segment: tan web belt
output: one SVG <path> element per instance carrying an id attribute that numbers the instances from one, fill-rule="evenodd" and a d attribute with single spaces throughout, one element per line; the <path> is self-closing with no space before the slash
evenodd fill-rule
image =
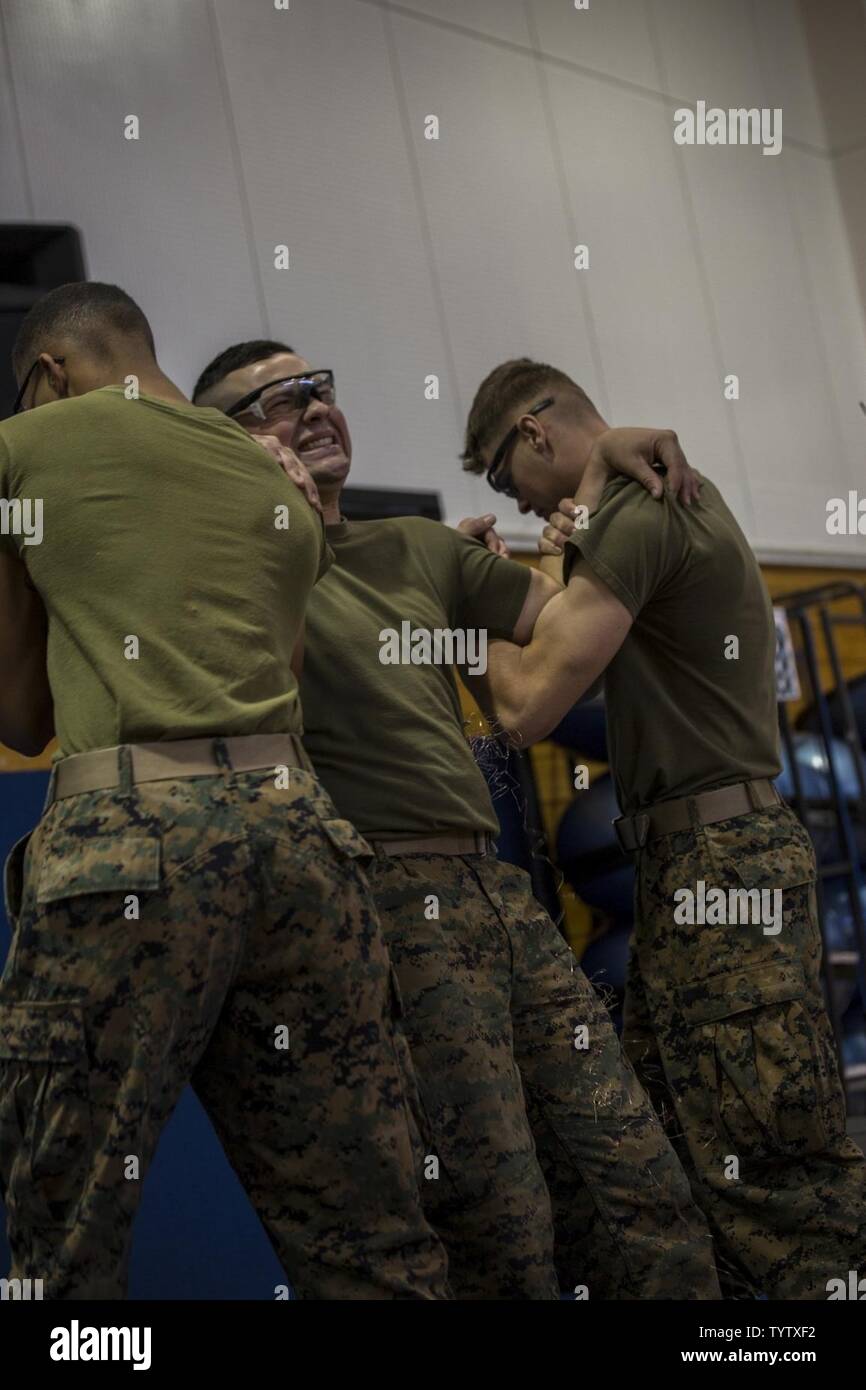
<path id="1" fill-rule="evenodd" d="M 489 855 L 494 853 L 494 843 L 492 835 L 487 832 L 473 832 L 464 834 L 456 834 L 414 838 L 392 838 L 381 840 L 367 838 L 373 849 L 382 854 L 396 857 L 421 854 L 436 854 L 460 856 L 475 854 Z"/>
<path id="2" fill-rule="evenodd" d="M 621 848 L 628 853 L 642 847 L 650 841 L 661 836 L 738 817 L 780 803 L 781 799 L 773 783 L 765 778 L 700 793 L 695 796 L 657 803 L 632 817 L 619 817 L 613 823 Z"/>
<path id="3" fill-rule="evenodd" d="M 128 759 L 130 784 L 216 775 L 230 771 L 241 773 L 286 766 L 313 772 L 312 766 L 299 738 L 291 733 L 183 740 L 118 746 L 70 756 L 60 761 L 53 767 L 46 806 L 55 800 L 86 792 L 121 788 L 124 781 L 123 766 Z"/>

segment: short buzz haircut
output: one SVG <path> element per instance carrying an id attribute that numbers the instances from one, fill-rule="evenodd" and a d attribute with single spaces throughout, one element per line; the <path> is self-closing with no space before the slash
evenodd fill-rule
<path id="1" fill-rule="evenodd" d="M 87 354 L 102 361 L 111 357 L 118 343 L 124 339 L 137 339 L 155 356 L 154 339 L 148 320 L 134 300 L 118 286 L 99 282 L 69 282 L 51 290 L 30 309 L 20 325 L 12 353 L 13 369 L 19 380 L 42 352 L 56 352 L 60 342 L 72 341 L 82 347 Z"/>
<path id="2" fill-rule="evenodd" d="M 553 391 L 567 394 L 581 416 L 598 417 L 598 411 L 589 396 L 566 374 L 553 366 L 523 357 L 504 362 L 494 369 L 483 381 L 476 392 L 467 421 L 463 451 L 461 457 L 464 470 L 481 474 L 486 468 L 482 455 L 506 429 L 506 417 L 522 409 L 528 409 Z"/>
<path id="3" fill-rule="evenodd" d="M 284 343 L 270 340 L 251 340 L 230 346 L 218 354 L 202 371 L 193 390 L 192 397 L 193 403 L 205 392 L 218 384 L 231 373 L 280 353 L 296 355 L 294 349 Z"/>

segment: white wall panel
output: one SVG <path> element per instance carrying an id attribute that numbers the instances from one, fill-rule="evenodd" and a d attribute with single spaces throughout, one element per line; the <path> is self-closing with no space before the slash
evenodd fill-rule
<path id="1" fill-rule="evenodd" d="M 841 462 L 849 487 L 863 489 L 866 452 L 866 419 L 858 403 L 866 398 L 866 326 L 861 299 L 852 290 L 854 282 L 851 251 L 838 199 L 832 161 L 794 150 L 786 152 L 786 172 L 805 263 L 804 274 L 813 296 L 819 336 L 816 344 L 821 358 L 825 385 L 831 393 L 836 421 L 842 440 Z M 860 154 L 861 226 L 866 227 L 866 152 Z M 823 461 L 812 460 L 812 471 L 823 473 Z"/>
<path id="2" fill-rule="evenodd" d="M 459 377 L 462 420 L 481 379 L 503 359 L 524 354 L 559 363 L 595 393 L 601 385 L 595 378 L 567 216 L 564 210 L 534 58 L 432 29 L 425 31 L 408 19 L 394 18 L 394 31 L 406 88 L 412 136 L 421 173 L 422 196 L 429 214 L 435 258 Z M 512 506 L 504 502 L 498 511 L 510 537 L 538 535 L 537 523 L 521 522 Z M 432 112 L 440 117 L 440 140 L 427 142 L 423 135 L 423 116 Z"/>
<path id="3" fill-rule="evenodd" d="M 785 182 L 786 151 L 771 159 L 750 147 L 683 147 L 681 151 L 693 195 L 700 238 L 718 318 L 726 370 L 740 377 L 740 400 L 729 405 L 736 412 L 755 504 L 756 531 L 752 539 L 760 551 L 833 552 L 839 548 L 823 529 L 826 497 L 846 487 L 849 474 L 804 275 L 804 265 L 799 254 Z"/>
<path id="4" fill-rule="evenodd" d="M 846 149 L 866 139 L 866 25 L 861 7 L 853 0 L 800 0 L 799 7 L 815 81 L 819 91 L 830 148 L 835 151 Z"/>
<path id="5" fill-rule="evenodd" d="M 678 178 L 668 110 L 659 102 L 557 69 L 551 69 L 551 89 L 572 203 L 577 212 L 581 237 L 590 247 L 590 269 L 585 273 L 610 396 L 612 422 L 670 425 L 677 429 L 694 464 L 714 479 L 747 531 L 751 525 L 751 509 L 729 416 L 711 323 L 704 300 L 693 238 Z"/>
<path id="6" fill-rule="evenodd" d="M 697 0 L 648 0 L 666 71 L 668 93 L 691 104 L 700 99 L 722 108 L 763 106 L 761 75 L 757 58 L 752 8 L 752 0 L 727 0 L 722 4 Z"/>
<path id="7" fill-rule="evenodd" d="M 88 269 L 93 278 L 118 282 L 138 299 L 152 321 L 163 365 L 184 386 L 190 386 L 197 366 L 212 349 L 225 323 L 246 336 L 261 330 L 206 1 L 79 0 L 75 5 L 59 5 L 49 0 L 3 0 L 6 29 L 18 89 L 37 219 L 73 221 L 83 232 Z M 140 140 L 124 139 L 124 118 L 130 113 L 140 117 Z"/>
<path id="8" fill-rule="evenodd" d="M 652 50 L 645 0 L 591 0 L 589 10 L 577 11 L 568 0 L 527 0 L 537 28 L 540 49 L 544 52 L 653 89 L 659 88 L 659 78 Z"/>
<path id="9" fill-rule="evenodd" d="M 27 221 L 30 217 L 30 212 L 24 161 L 25 153 L 21 146 L 13 96 L 11 59 L 5 41 L 4 25 L 0 13 L 0 220 L 13 221 Z"/>
<path id="10" fill-rule="evenodd" d="M 866 144 L 859 148 L 835 158 L 832 165 L 834 175 L 837 198 L 845 224 L 853 262 L 855 277 L 850 289 L 850 294 L 859 304 L 861 310 L 866 310 Z"/>
<path id="11" fill-rule="evenodd" d="M 828 136 L 800 9 L 794 0 L 752 0 L 759 64 L 762 80 L 758 104 L 772 108 L 781 107 L 783 111 L 783 134 L 806 142 L 817 149 L 827 150 Z"/>
<path id="12" fill-rule="evenodd" d="M 477 483 L 461 474 L 455 465 L 458 413 L 402 122 L 381 9 L 353 0 L 334 0 L 285 12 L 241 9 L 231 0 L 218 0 L 217 12 L 267 302 L 270 331 L 309 358 L 333 367 L 355 444 L 354 482 L 370 485 L 398 485 L 441 490 L 452 519 L 476 509 Z M 274 270 L 273 247 L 289 245 L 290 270 Z M 426 375 L 440 376 L 440 400 L 424 400 Z M 407 20 L 423 39 L 438 45 L 441 34 Z"/>

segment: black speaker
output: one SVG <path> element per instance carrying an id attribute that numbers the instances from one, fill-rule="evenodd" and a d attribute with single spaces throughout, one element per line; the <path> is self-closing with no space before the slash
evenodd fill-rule
<path id="1" fill-rule="evenodd" d="M 29 309 L 48 291 L 62 284 L 86 279 L 81 234 L 72 225 L 43 223 L 0 223 L 0 419 L 10 415 L 18 390 L 11 370 L 11 352 L 21 321 Z"/>
<path id="2" fill-rule="evenodd" d="M 442 519 L 441 497 L 437 493 L 418 490 L 349 486 L 341 493 L 340 504 L 343 515 L 350 520 L 376 520 L 407 516 L 424 516 L 438 521 Z"/>

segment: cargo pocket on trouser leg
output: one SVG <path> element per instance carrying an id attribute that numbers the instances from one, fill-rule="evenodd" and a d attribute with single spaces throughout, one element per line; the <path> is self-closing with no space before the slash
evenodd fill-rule
<path id="1" fill-rule="evenodd" d="M 29 1250 L 32 1233 L 55 1237 L 70 1230 L 76 1223 L 91 1163 L 92 1147 L 88 1063 L 82 1007 L 68 1001 L 52 1003 L 16 1003 L 0 1005 L 0 1178 L 13 1244 Z"/>
<path id="2" fill-rule="evenodd" d="M 4 901 L 6 917 L 12 937 L 12 943 L 2 975 L 4 979 L 10 979 L 13 973 L 19 940 L 18 923 L 23 901 L 25 874 L 25 856 L 34 832 L 30 831 L 14 844 L 5 862 L 3 878 Z"/>
<path id="3" fill-rule="evenodd" d="M 335 853 L 339 859 L 356 863 L 362 871 L 371 861 L 374 856 L 371 847 L 367 842 L 349 821 L 326 814 L 317 807 L 320 826 Z"/>
<path id="4" fill-rule="evenodd" d="M 730 1153 L 746 1159 L 760 1160 L 816 1154 L 839 1143 L 845 1135 L 845 1104 L 835 1065 L 833 1045 L 828 1023 L 817 1001 L 811 1000 L 803 967 L 796 961 L 741 969 L 683 986 L 676 992 L 681 1015 L 689 1030 L 695 1030 L 694 1049 L 704 1085 L 714 1092 L 713 1111 L 719 1137 L 730 1146 Z"/>
<path id="5" fill-rule="evenodd" d="M 4 871 L 4 900 L 6 916 L 11 931 L 15 930 L 22 903 L 24 879 L 24 864 L 27 848 L 34 832 L 31 830 L 14 844 L 5 862 Z"/>
<path id="6" fill-rule="evenodd" d="M 389 970 L 389 998 L 394 1047 L 406 1101 L 416 1168 L 422 1181 L 422 1195 L 426 1194 L 431 1176 L 437 1166 L 431 1162 L 437 1157 L 432 1125 L 420 1091 L 410 1047 L 404 1028 L 404 1010 L 399 980 L 392 964 Z"/>

